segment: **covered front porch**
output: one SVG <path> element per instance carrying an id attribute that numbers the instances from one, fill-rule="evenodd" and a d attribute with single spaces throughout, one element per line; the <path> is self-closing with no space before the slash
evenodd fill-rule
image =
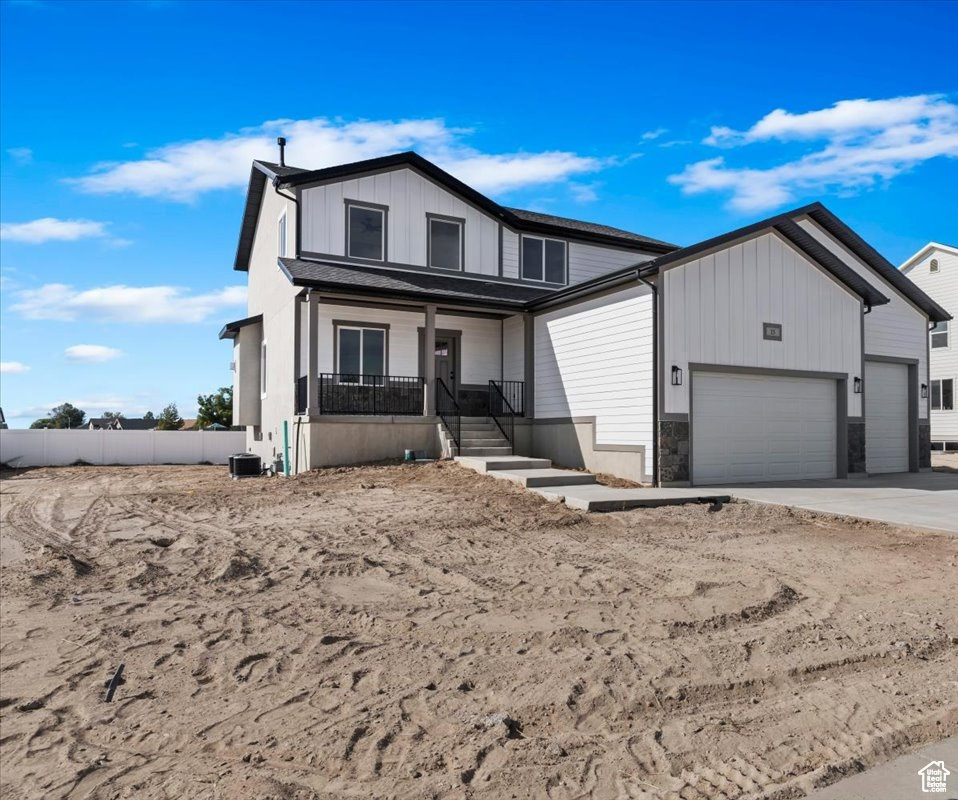
<path id="1" fill-rule="evenodd" d="M 531 368 L 532 316 L 495 308 L 463 308 L 437 303 L 418 303 L 306 291 L 296 300 L 295 412 L 301 423 L 362 426 L 363 437 L 392 438 L 382 424 L 403 425 L 408 431 L 399 438 L 412 443 L 425 443 L 430 436 L 416 425 L 432 422 L 434 428 L 441 423 L 440 440 L 445 435 L 457 449 L 463 438 L 463 422 L 488 417 L 512 445 L 516 420 L 525 417 L 532 400 L 526 373 Z M 439 450 L 448 455 L 444 442 L 436 440 Z M 436 447 L 406 448 L 434 451 Z M 352 426 L 350 436 L 361 430 Z"/>

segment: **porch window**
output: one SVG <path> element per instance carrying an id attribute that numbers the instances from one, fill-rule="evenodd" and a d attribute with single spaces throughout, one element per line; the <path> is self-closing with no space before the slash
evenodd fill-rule
<path id="1" fill-rule="evenodd" d="M 931 410 L 954 410 L 954 379 L 931 380 Z"/>
<path id="2" fill-rule="evenodd" d="M 939 321 L 930 329 L 930 348 L 944 348 L 949 346 L 949 325 L 948 321 Z"/>
<path id="3" fill-rule="evenodd" d="M 521 273 L 523 278 L 528 280 L 561 284 L 566 284 L 566 272 L 567 252 L 566 243 L 562 241 L 528 236 L 522 236 L 521 253 Z"/>
<path id="4" fill-rule="evenodd" d="M 462 270 L 463 258 L 463 221 L 429 216 L 427 220 L 428 230 L 428 267 L 455 270 Z"/>
<path id="5" fill-rule="evenodd" d="M 347 222 L 347 257 L 381 261 L 385 260 L 386 249 L 385 244 L 386 216 L 386 208 L 347 202 L 346 212 Z"/>
<path id="6" fill-rule="evenodd" d="M 338 331 L 337 353 L 338 372 L 342 383 L 372 384 L 377 385 L 382 383 L 381 377 L 385 375 L 386 353 L 386 329 L 380 328 L 339 326 Z"/>

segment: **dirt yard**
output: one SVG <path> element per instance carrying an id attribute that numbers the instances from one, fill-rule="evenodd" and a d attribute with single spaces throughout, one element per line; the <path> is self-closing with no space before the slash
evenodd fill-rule
<path id="1" fill-rule="evenodd" d="M 5 798 L 490 798 L 790 798 L 958 731 L 958 539 L 759 506 L 732 505 L 712 514 L 702 506 L 588 516 L 545 503 L 502 482 L 443 464 L 328 470 L 294 479 L 228 480 L 225 467 L 69 468 L 7 473 L 2 483 L 3 547 L 0 671 L 0 794 Z M 126 678 L 111 704 L 104 702 L 104 684 L 122 661 Z"/>

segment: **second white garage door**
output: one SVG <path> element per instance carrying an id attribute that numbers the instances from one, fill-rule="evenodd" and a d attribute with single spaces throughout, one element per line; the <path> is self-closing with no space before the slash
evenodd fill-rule
<path id="1" fill-rule="evenodd" d="M 707 484 L 836 478 L 837 382 L 833 380 L 725 373 L 695 372 L 692 383 L 692 483 Z"/>
<path id="2" fill-rule="evenodd" d="M 865 421 L 866 443 L 866 469 L 868 473 L 891 473 L 909 471 L 908 390 L 908 365 L 873 361 L 865 361 Z"/>

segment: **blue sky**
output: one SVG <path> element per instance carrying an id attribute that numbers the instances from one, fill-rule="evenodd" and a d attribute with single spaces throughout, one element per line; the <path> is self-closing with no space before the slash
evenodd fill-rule
<path id="1" fill-rule="evenodd" d="M 288 162 L 310 168 L 413 148 L 504 204 L 607 223 L 685 245 L 809 201 L 822 200 L 896 264 L 930 240 L 958 243 L 958 66 L 939 35 L 958 26 L 956 3 L 503 3 L 5 2 L 0 3 L 0 223 L 0 401 L 12 426 L 24 426 L 54 405 L 69 400 L 92 414 L 117 409 L 132 417 L 176 401 L 184 417 L 194 415 L 196 395 L 229 384 L 231 348 L 215 337 L 223 322 L 244 316 L 244 276 L 231 270 L 251 157 L 275 158 L 274 138 L 288 136 Z"/>

